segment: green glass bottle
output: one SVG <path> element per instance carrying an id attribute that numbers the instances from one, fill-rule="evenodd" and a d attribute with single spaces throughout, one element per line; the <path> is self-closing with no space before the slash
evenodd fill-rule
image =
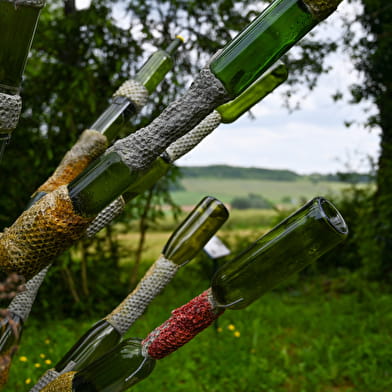
<path id="1" fill-rule="evenodd" d="M 146 89 L 146 96 L 152 93 L 165 76 L 173 67 L 173 55 L 179 47 L 184 41 L 181 36 L 177 36 L 170 44 L 166 50 L 158 50 L 148 59 L 137 73 L 133 79 Z M 90 128 L 102 133 L 106 136 L 109 142 L 114 139 L 130 117 L 135 114 L 137 110 L 138 102 L 132 102 L 131 97 L 122 95 L 116 95 L 116 92 L 112 102 L 109 106 L 94 123 Z M 144 99 L 137 96 L 141 94 L 144 96 L 143 91 L 139 91 L 139 88 L 136 84 L 134 93 L 136 101 Z M 124 82 L 125 88 L 119 91 L 127 92 L 126 86 L 127 82 Z"/>
<path id="2" fill-rule="evenodd" d="M 37 25 L 43 2 L 36 2 L 38 6 L 27 6 L 22 4 L 17 6 L 13 1 L 5 0 L 0 0 L 0 91 L 9 94 L 18 94 L 20 90 L 21 82 L 27 59 Z"/>
<path id="3" fill-rule="evenodd" d="M 201 201 L 188 216 L 184 222 L 174 231 L 164 247 L 162 253 L 164 257 L 178 265 L 182 265 L 187 263 L 194 258 L 197 253 L 201 250 L 211 237 L 227 219 L 229 214 L 223 203 L 212 197 L 208 196 Z"/>
<path id="4" fill-rule="evenodd" d="M 104 320 L 100 320 L 91 327 L 74 345 L 55 366 L 56 372 L 61 372 L 73 362 L 75 363 L 74 369 L 77 370 L 87 365 L 104 354 L 119 343 L 121 339 L 120 333 L 110 324 Z"/>
<path id="5" fill-rule="evenodd" d="M 334 11 L 341 0 L 322 1 L 318 0 L 275 0 L 243 31 L 223 48 L 221 52 L 214 58 L 210 65 L 210 69 L 223 84 L 229 93 L 236 96 L 246 89 L 251 83 L 316 25 Z"/>
<path id="6" fill-rule="evenodd" d="M 237 257 L 222 266 L 216 273 L 212 280 L 212 291 L 215 299 L 220 306 L 235 309 L 241 309 L 247 306 L 265 292 L 271 289 L 291 275 L 299 271 L 341 242 L 348 236 L 348 230 L 347 225 L 337 209 L 325 198 L 316 197 L 269 232 L 257 240 Z"/>
<path id="7" fill-rule="evenodd" d="M 138 339 L 127 339 L 117 347 L 75 375 L 72 382 L 72 392 L 117 392 L 124 391 L 144 379 L 153 371 L 155 364 L 155 360 L 144 355 L 142 351 L 142 347 Z"/>
<path id="8" fill-rule="evenodd" d="M 280 85 L 288 79 L 288 69 L 280 60 L 271 67 L 258 79 L 235 99 L 218 107 L 216 111 L 220 114 L 222 123 L 231 123 L 235 121 L 246 112 Z"/>
<path id="9" fill-rule="evenodd" d="M 153 54 L 137 74 L 135 78 L 138 81 L 146 87 L 149 93 L 153 92 L 164 77 L 173 67 L 173 60 L 172 56 L 180 45 L 185 41 L 181 36 L 177 35 L 175 39 L 167 48 L 166 50 L 159 50 Z"/>
<path id="10" fill-rule="evenodd" d="M 12 132 L 16 127 L 19 120 L 22 104 L 19 94 L 22 82 L 22 78 L 30 48 L 32 43 L 41 10 L 44 4 L 44 0 L 21 0 L 16 3 L 9 0 L 0 0 L 0 111 L 0 160 L 4 152 L 5 147 L 8 143 L 11 137 Z"/>

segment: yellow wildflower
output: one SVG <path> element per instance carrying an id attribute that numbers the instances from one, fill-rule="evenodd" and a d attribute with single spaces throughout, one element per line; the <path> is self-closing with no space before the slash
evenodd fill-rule
<path id="1" fill-rule="evenodd" d="M 218 333 L 220 333 L 224 330 L 220 327 L 218 327 L 217 330 Z"/>
<path id="2" fill-rule="evenodd" d="M 36 363 L 33 365 L 37 368 L 40 368 L 41 366 L 41 364 L 40 363 Z"/>
<path id="3" fill-rule="evenodd" d="M 46 357 L 45 354 L 41 353 L 40 356 L 40 358 L 44 359 Z"/>
<path id="4" fill-rule="evenodd" d="M 28 378 L 25 380 L 25 384 L 30 384 L 32 380 L 30 379 L 32 378 Z"/>
<path id="5" fill-rule="evenodd" d="M 45 362 L 45 364 L 49 365 L 53 363 L 52 362 L 50 359 L 46 359 Z"/>
<path id="6" fill-rule="evenodd" d="M 235 330 L 235 326 L 233 324 L 229 324 L 227 328 L 231 331 L 234 331 Z"/>
<path id="7" fill-rule="evenodd" d="M 20 356 L 19 359 L 21 362 L 27 362 L 28 360 L 29 359 L 25 356 Z"/>
<path id="8" fill-rule="evenodd" d="M 235 337 L 238 338 L 240 337 L 240 332 L 239 331 L 235 331 L 234 334 Z"/>
<path id="9" fill-rule="evenodd" d="M 44 342 L 46 344 L 50 344 L 50 340 L 49 339 L 45 339 Z"/>

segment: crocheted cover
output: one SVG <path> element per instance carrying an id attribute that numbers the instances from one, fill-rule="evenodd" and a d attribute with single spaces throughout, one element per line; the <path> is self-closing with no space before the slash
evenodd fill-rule
<path id="1" fill-rule="evenodd" d="M 41 271 L 26 283 L 25 288 L 22 292 L 17 293 L 8 306 L 8 310 L 21 317 L 23 321 L 26 321 L 30 313 L 31 309 L 36 297 L 38 291 L 43 281 L 50 266 L 47 266 Z"/>
<path id="2" fill-rule="evenodd" d="M 2 93 L 0 93 L 0 131 L 10 131 L 16 128 L 18 123 L 22 107 L 22 98 L 18 95 L 13 95 Z"/>
<path id="3" fill-rule="evenodd" d="M 230 97 L 222 84 L 212 73 L 209 68 L 205 68 L 200 73 L 184 96 L 171 104 L 151 123 L 147 127 L 143 128 L 127 137 L 116 142 L 112 147 L 107 150 L 109 152 L 114 151 L 118 153 L 126 164 L 133 170 L 143 170 L 156 158 L 172 143 L 192 129 L 216 107 L 228 101 Z"/>
<path id="4" fill-rule="evenodd" d="M 52 262 L 54 258 L 60 254 L 82 236 L 92 219 L 79 216 L 74 210 L 66 186 L 62 186 L 53 192 L 46 195 L 20 216 L 9 229 L 5 230 L 4 234 L 0 236 L 0 268 L 7 273 L 16 272 L 29 280 L 45 267 Z"/>
<path id="5" fill-rule="evenodd" d="M 304 4 L 308 7 L 309 11 L 320 21 L 326 18 L 332 13 L 334 12 L 342 0 L 303 0 Z"/>
<path id="6" fill-rule="evenodd" d="M 76 372 L 72 371 L 73 372 L 68 372 L 61 375 L 49 384 L 42 389 L 41 392 L 72 392 L 72 382 Z"/>
<path id="7" fill-rule="evenodd" d="M 144 85 L 139 82 L 131 79 L 126 81 L 118 88 L 113 95 L 113 97 L 118 96 L 123 96 L 129 99 L 135 106 L 138 111 L 142 109 L 146 105 L 149 95 L 148 91 Z"/>
<path id="8" fill-rule="evenodd" d="M 122 301 L 120 305 L 113 310 L 105 319 L 107 321 L 123 336 L 137 319 L 143 314 L 147 307 L 152 301 L 172 279 L 178 270 L 179 266 L 162 256 L 149 268 L 149 269 L 134 290 Z"/>
<path id="9" fill-rule="evenodd" d="M 37 383 L 31 388 L 29 392 L 39 392 L 47 385 L 53 381 L 61 375 L 54 369 L 50 369 L 45 372 L 43 376 L 41 376 Z"/>
<path id="10" fill-rule="evenodd" d="M 91 238 L 102 229 L 111 222 L 124 210 L 125 206 L 125 202 L 122 196 L 121 196 L 115 200 L 100 212 L 87 228 L 86 233 L 87 237 Z"/>
<path id="11" fill-rule="evenodd" d="M 207 327 L 223 313 L 223 310 L 218 310 L 214 307 L 210 288 L 192 300 L 187 304 L 173 311 L 171 317 L 163 324 L 150 333 L 142 342 L 143 351 L 151 357 L 155 359 L 160 359 L 175 351 L 188 342 L 199 333 Z"/>
<path id="12" fill-rule="evenodd" d="M 221 121 L 221 116 L 217 111 L 213 111 L 193 129 L 182 137 L 177 140 L 169 146 L 166 150 L 166 152 L 169 156 L 172 162 L 178 159 L 190 151 L 196 146 L 207 136 L 220 125 Z"/>
<path id="13" fill-rule="evenodd" d="M 64 369 L 60 372 L 58 372 L 54 369 L 50 369 L 45 372 L 40 378 L 35 385 L 31 388 L 29 392 L 39 392 L 47 385 L 53 381 L 61 375 L 70 372 L 71 370 L 72 372 L 76 362 L 70 361 Z"/>
<path id="14" fill-rule="evenodd" d="M 99 132 L 94 130 L 85 130 L 74 145 L 66 154 L 53 174 L 44 184 L 40 186 L 36 192 L 43 192 L 48 193 L 58 188 L 59 186 L 67 184 L 79 175 L 92 161 L 105 152 L 108 143 L 106 137 Z"/>

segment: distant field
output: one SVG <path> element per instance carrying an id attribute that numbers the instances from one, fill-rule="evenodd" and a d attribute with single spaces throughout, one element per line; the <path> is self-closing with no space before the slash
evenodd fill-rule
<path id="1" fill-rule="evenodd" d="M 349 185 L 347 183 L 339 182 L 328 182 L 326 181 L 314 182 L 304 179 L 293 181 L 251 180 L 253 179 L 228 179 L 206 178 L 185 178 L 181 182 L 186 191 L 177 191 L 172 193 L 173 199 L 180 205 L 193 205 L 206 195 L 214 196 L 226 203 L 230 203 L 234 197 L 246 196 L 250 193 L 262 195 L 271 201 L 276 204 L 291 204 L 299 204 L 302 198 L 309 199 L 316 196 L 328 196 L 338 192 Z"/>

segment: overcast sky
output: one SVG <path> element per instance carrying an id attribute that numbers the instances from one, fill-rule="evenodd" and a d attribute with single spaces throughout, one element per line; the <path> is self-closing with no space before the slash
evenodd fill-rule
<path id="1" fill-rule="evenodd" d="M 348 92 L 345 101 L 333 102 L 331 96 L 339 89 L 347 92 L 347 88 L 352 82 L 360 82 L 359 77 L 353 70 L 349 60 L 343 53 L 331 56 L 328 62 L 335 67 L 330 73 L 321 77 L 317 88 L 309 93 L 306 99 L 302 101 L 301 109 L 291 114 L 281 105 L 280 87 L 251 110 L 256 119 L 251 119 L 247 114 L 232 124 L 223 124 L 193 150 L 177 162 L 180 165 L 195 165 L 226 164 L 239 166 L 288 169 L 301 173 L 328 173 L 347 170 L 366 171 L 369 167 L 368 157 L 377 160 L 379 148 L 379 132 L 370 131 L 357 123 L 348 128 L 344 125 L 344 121 L 356 119 L 360 122 L 365 120 L 370 113 L 365 113 L 365 106 L 351 105 L 345 103 L 349 97 Z M 315 28 L 320 35 L 327 34 L 331 37 L 339 35 L 339 15 L 331 15 L 327 22 Z M 353 14 L 353 3 L 344 2 L 339 6 L 338 14 Z M 87 4 L 90 0 L 78 0 L 80 4 Z"/>

